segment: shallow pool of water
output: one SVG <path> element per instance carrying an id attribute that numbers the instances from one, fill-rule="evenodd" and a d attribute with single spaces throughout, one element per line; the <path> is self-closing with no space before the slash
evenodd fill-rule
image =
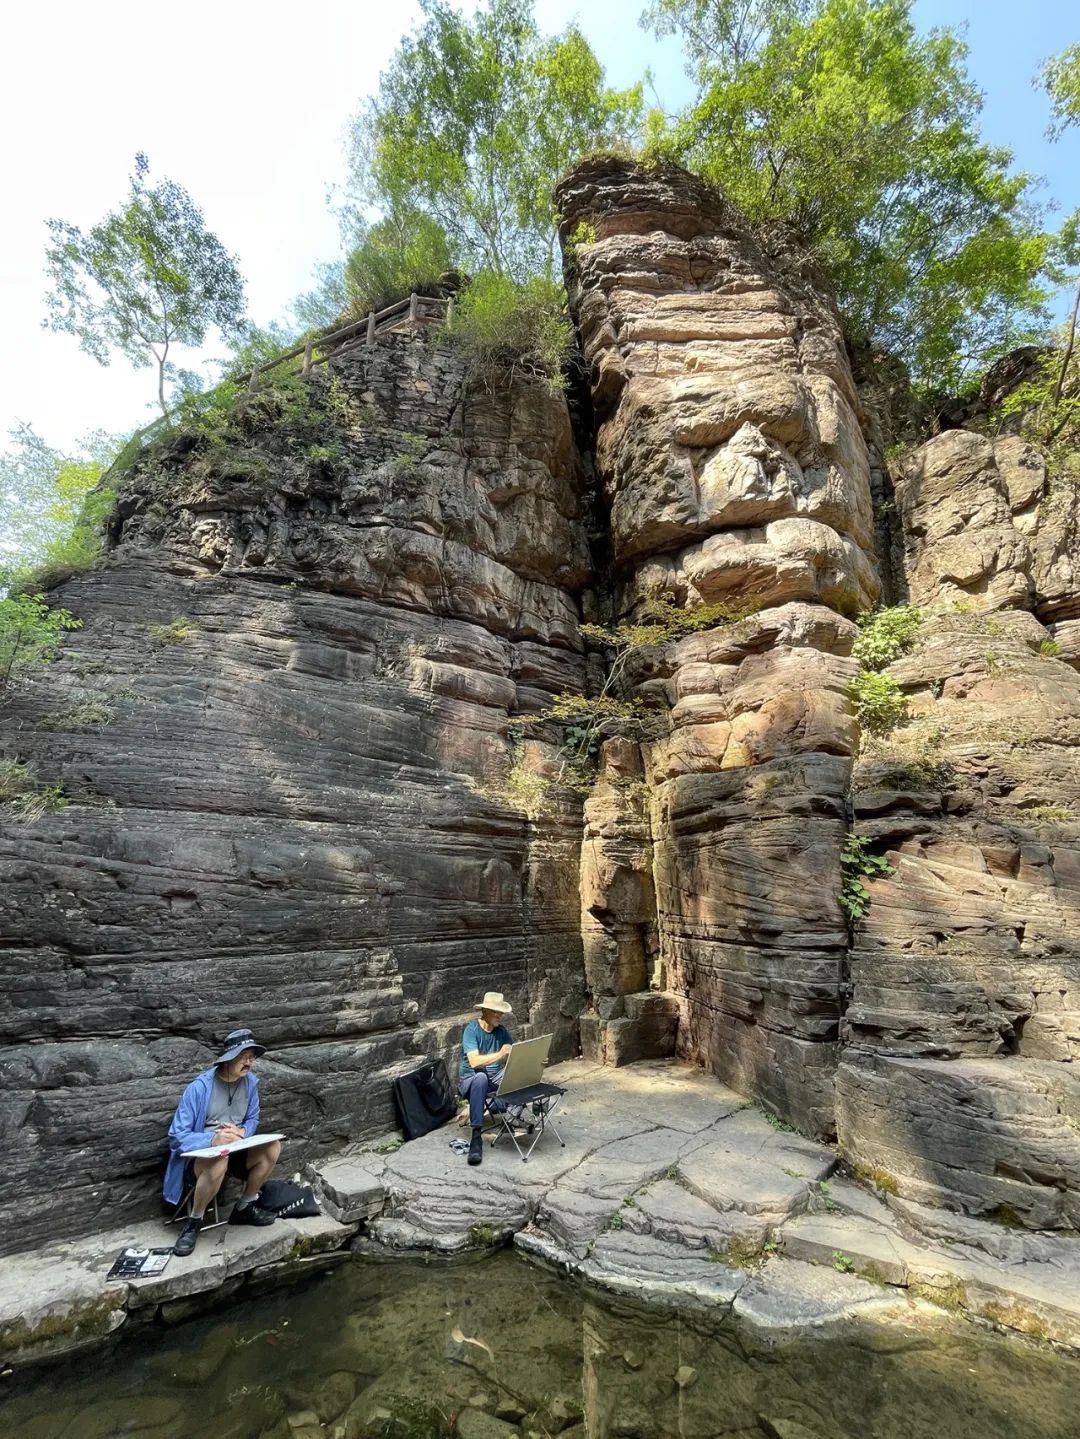
<path id="1" fill-rule="evenodd" d="M 522 1439 L 562 1433 L 566 1439 L 656 1439 L 721 1435 L 785 1439 L 1076 1439 L 1080 1432 L 1080 1362 L 965 1327 L 931 1323 L 914 1330 L 867 1326 L 854 1336 L 769 1347 L 745 1331 L 689 1316 L 608 1305 L 506 1252 L 475 1263 L 351 1263 L 299 1289 L 275 1291 L 174 1328 L 150 1327 L 104 1351 L 49 1370 L 8 1377 L 0 1409 L 3 1439 L 104 1439 L 116 1435 L 161 1439 L 427 1439 L 458 1433 L 465 1439 Z"/>

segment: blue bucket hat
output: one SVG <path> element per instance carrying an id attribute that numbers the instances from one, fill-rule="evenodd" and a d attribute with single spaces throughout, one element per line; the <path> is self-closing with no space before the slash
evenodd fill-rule
<path id="1" fill-rule="evenodd" d="M 229 1062 L 248 1049 L 253 1049 L 257 1058 L 266 1052 L 266 1047 L 259 1044 L 254 1040 L 251 1029 L 236 1029 L 225 1036 L 226 1049 L 214 1062 L 215 1065 Z"/>

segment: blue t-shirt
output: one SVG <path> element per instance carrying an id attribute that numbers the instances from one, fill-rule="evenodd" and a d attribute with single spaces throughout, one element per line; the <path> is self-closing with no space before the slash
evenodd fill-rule
<path id="1" fill-rule="evenodd" d="M 462 1052 L 459 1070 L 459 1079 L 463 1079 L 478 1071 L 474 1071 L 469 1064 L 467 1057 L 469 1053 L 475 1051 L 482 1055 L 495 1053 L 504 1045 L 512 1042 L 510 1032 L 501 1024 L 490 1031 L 485 1030 L 477 1018 L 467 1024 L 463 1032 Z M 493 1080 L 497 1080 L 505 1067 L 504 1062 L 484 1067 L 484 1072 Z"/>

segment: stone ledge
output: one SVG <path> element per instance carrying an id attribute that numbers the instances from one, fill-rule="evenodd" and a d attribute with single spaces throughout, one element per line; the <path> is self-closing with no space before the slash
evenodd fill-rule
<path id="1" fill-rule="evenodd" d="M 470 1170 L 448 1147 L 453 1128 L 426 1136 L 387 1155 L 354 1153 L 350 1165 L 380 1168 L 384 1213 L 371 1223 L 370 1237 L 391 1252 L 473 1253 L 510 1239 L 522 1254 L 602 1288 L 666 1305 L 727 1306 L 748 1322 L 773 1333 L 842 1324 L 869 1316 L 903 1321 L 925 1301 L 952 1313 L 989 1321 L 1002 1329 L 1080 1349 L 1080 1241 L 1066 1236 L 1015 1232 L 990 1223 L 933 1212 L 937 1231 L 919 1234 L 908 1202 L 900 1215 L 870 1189 L 836 1176 L 837 1150 L 776 1126 L 717 1080 L 675 1061 L 649 1062 L 605 1070 L 577 1061 L 554 1067 L 550 1074 L 568 1090 L 560 1122 L 565 1149 L 547 1136 L 526 1166 L 509 1149 L 486 1150 L 481 1168 Z"/>
<path id="2" fill-rule="evenodd" d="M 183 1317 L 191 1308 L 186 1302 L 212 1291 L 228 1291 L 256 1278 L 290 1278 L 299 1266 L 309 1266 L 313 1256 L 343 1248 L 359 1227 L 324 1216 L 307 1219 L 280 1219 L 267 1228 L 215 1228 L 204 1234 L 191 1257 L 172 1258 L 162 1275 L 141 1281 L 107 1281 L 106 1273 L 122 1248 L 162 1246 L 175 1238 L 176 1231 L 157 1220 L 95 1235 L 85 1240 L 56 1243 L 34 1253 L 8 1258 L 0 1270 L 0 1362 L 15 1365 L 43 1361 L 99 1344 L 136 1314 L 147 1319 L 156 1308 L 165 1317 Z"/>
<path id="3" fill-rule="evenodd" d="M 330 1217 L 279 1222 L 268 1230 L 211 1230 L 189 1260 L 174 1260 L 161 1278 L 138 1283 L 107 1285 L 104 1274 L 122 1246 L 166 1243 L 170 1233 L 159 1220 L 6 1261 L 0 1277 L 0 1351 L 9 1363 L 45 1359 L 100 1342 L 131 1318 L 178 1320 L 235 1291 L 248 1292 L 332 1264 L 366 1219 L 366 1233 L 351 1246 L 372 1259 L 427 1251 L 449 1261 L 511 1242 L 525 1257 L 577 1276 L 596 1288 L 666 1306 L 727 1310 L 772 1336 L 872 1319 L 901 1323 L 919 1312 L 921 1300 L 1025 1336 L 1080 1349 L 1080 1240 L 1056 1234 L 1016 1233 L 982 1221 L 939 1216 L 940 1233 L 922 1234 L 914 1226 L 910 1203 L 899 1214 L 868 1189 L 834 1175 L 836 1150 L 776 1127 L 715 1079 L 676 1062 L 653 1062 L 607 1070 L 574 1060 L 549 1071 L 568 1091 L 559 1122 L 565 1146 L 548 1134 L 525 1165 L 509 1146 L 486 1147 L 481 1168 L 471 1168 L 448 1144 L 459 1132 L 453 1124 L 388 1153 L 383 1146 L 358 1147 L 313 1169 L 325 1201 L 356 1217 L 345 1225 Z"/>
<path id="4" fill-rule="evenodd" d="M 313 1183 L 323 1208 L 341 1223 L 350 1223 L 373 1218 L 381 1212 L 385 1198 L 385 1191 L 379 1179 L 366 1167 L 353 1158 L 347 1156 L 316 1166 L 306 1166 L 305 1174 Z"/>

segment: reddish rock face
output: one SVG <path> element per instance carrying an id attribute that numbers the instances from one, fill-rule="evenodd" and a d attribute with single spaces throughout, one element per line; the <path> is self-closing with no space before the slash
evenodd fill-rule
<path id="1" fill-rule="evenodd" d="M 1038 452 L 1021 441 L 952 430 L 909 454 L 896 483 L 909 599 L 924 608 L 917 647 L 888 668 L 909 699 L 910 722 L 882 740 L 864 742 L 853 785 L 854 824 L 896 867 L 891 877 L 873 882 L 871 910 L 854 935 L 844 1054 L 838 1080 L 838 1130 L 844 1150 L 869 1170 L 888 1173 L 900 1197 L 1038 1227 L 1077 1227 L 1080 1207 L 1080 944 L 1080 682 L 1066 638 L 1077 603 L 1068 535 L 1076 533 L 1075 497 L 1056 489 Z"/>
<path id="2" fill-rule="evenodd" d="M 900 600 L 922 608 L 918 646 L 889 669 L 910 700 L 911 720 L 883 741 L 860 736 L 850 708 L 852 617 L 878 596 L 863 420 L 835 315 L 805 267 L 770 262 L 723 200 L 688 176 L 600 160 L 583 164 L 559 189 L 564 235 L 572 237 L 571 284 L 597 410 L 596 461 L 610 507 L 618 614 L 633 618 L 654 594 L 687 609 L 727 599 L 753 612 L 669 644 L 640 669 L 638 693 L 664 702 L 670 732 L 641 744 L 645 791 L 632 814 L 626 789 L 605 776 L 591 804 L 583 885 L 590 948 L 608 956 L 589 1025 L 599 1052 L 629 1052 L 642 936 L 654 979 L 680 1008 L 678 1048 L 801 1127 L 838 1136 L 848 1157 L 911 1202 L 950 1206 L 1029 1225 L 1075 1227 L 1080 1199 L 1080 1095 L 1071 1073 L 1078 1055 L 1080 684 L 1073 668 L 1080 611 L 1074 575 L 1075 500 L 1048 481 L 1041 455 L 1023 441 L 951 430 L 910 454 L 895 477 L 895 534 L 878 515 Z M 896 872 L 869 885 L 873 901 L 852 942 L 838 908 L 840 843 L 851 828 L 889 858 Z M 653 899 L 641 839 L 651 840 Z"/>
<path id="3" fill-rule="evenodd" d="M 724 201 L 682 171 L 650 172 L 600 159 L 578 167 L 557 193 L 564 235 L 574 237 L 570 288 L 597 407 L 596 464 L 609 503 L 619 614 L 632 617 L 654 595 L 687 609 L 727 600 L 747 617 L 670 644 L 653 665 L 647 688 L 668 705 L 671 732 L 642 746 L 651 832 L 659 974 L 683 1006 L 678 1049 L 817 1133 L 829 1133 L 847 934 L 837 901 L 844 801 L 857 734 L 845 692 L 856 666 L 847 658 L 856 630 L 849 617 L 873 605 L 880 590 L 873 558 L 868 455 L 839 324 L 829 302 L 795 270 L 770 261 Z M 584 890 L 593 915 L 626 912 L 617 901 L 628 881 L 623 832 L 613 820 L 606 835 L 593 820 Z M 652 918 L 640 864 L 633 874 L 636 909 Z M 598 1024 L 620 1019 L 608 993 L 596 997 Z M 619 793 L 609 785 L 592 804 L 609 812 Z M 624 965 L 612 985 L 625 991 L 634 966 Z"/>

